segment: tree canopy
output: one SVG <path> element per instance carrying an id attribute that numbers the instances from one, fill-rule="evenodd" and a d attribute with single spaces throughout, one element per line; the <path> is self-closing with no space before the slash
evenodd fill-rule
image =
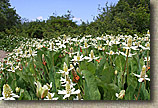
<path id="1" fill-rule="evenodd" d="M 4 31 L 6 29 L 10 29 L 14 27 L 14 26 L 18 26 L 19 23 L 20 25 L 20 16 L 17 14 L 15 9 L 13 8 L 11 8 L 11 6 L 9 2 L 9 0 L 1 0 L 0 3 L 0 32 Z"/>
<path id="2" fill-rule="evenodd" d="M 100 35 L 104 33 L 117 35 L 118 34 L 128 34 L 132 35 L 138 33 L 138 34 L 145 33 L 150 29 L 150 0 L 119 0 L 117 4 L 111 4 L 110 7 L 108 3 L 105 3 L 105 7 L 100 7 L 98 8 L 99 12 L 99 14 L 95 17 L 93 22 L 83 22 L 79 25 L 78 25 L 72 20 L 73 16 L 69 10 L 67 14 L 60 16 L 54 14 L 51 16 L 46 20 L 42 20 L 30 21 L 22 19 L 18 14 L 17 14 L 15 9 L 10 6 L 9 0 L 1 0 L 0 3 L 0 32 L 3 32 L 7 34 L 18 35 L 20 35 L 30 37 L 42 38 L 46 37 L 49 38 L 56 37 L 62 34 L 71 35 L 75 34 L 78 35 L 90 34 L 95 35 Z"/>

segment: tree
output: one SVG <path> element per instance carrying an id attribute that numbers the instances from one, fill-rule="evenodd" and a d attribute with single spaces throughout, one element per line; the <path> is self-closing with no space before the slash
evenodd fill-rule
<path id="1" fill-rule="evenodd" d="M 94 30 L 100 33 L 104 33 L 105 32 L 109 34 L 121 34 L 119 33 L 126 34 L 130 34 L 132 35 L 136 33 L 146 33 L 150 26 L 150 7 L 149 5 L 150 1 L 148 0 L 119 0 L 117 4 L 116 5 L 112 5 L 112 3 L 109 7 L 107 2 L 105 6 L 106 7 L 103 7 L 99 8 L 100 13 L 96 18 L 95 22 L 96 22 L 95 26 L 93 21 L 90 25 L 90 26 L 93 25 L 93 28 L 97 28 Z"/>
<path id="2" fill-rule="evenodd" d="M 10 29 L 14 26 L 18 26 L 16 25 L 20 24 L 20 16 L 17 14 L 15 9 L 13 8 L 11 8 L 11 6 L 9 2 L 9 0 L 1 0 L 0 3 L 0 32 L 5 30 L 6 29 Z"/>

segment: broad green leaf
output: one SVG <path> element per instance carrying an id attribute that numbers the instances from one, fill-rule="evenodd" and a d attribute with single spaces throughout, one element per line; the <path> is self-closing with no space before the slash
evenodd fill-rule
<path id="1" fill-rule="evenodd" d="M 129 73 L 136 73 L 137 75 L 138 71 L 138 63 L 136 58 L 134 56 L 133 58 L 129 58 L 128 60 L 129 66 Z"/>
<path id="2" fill-rule="evenodd" d="M 56 74 L 55 71 L 54 67 L 52 65 L 51 71 L 49 73 L 49 80 L 50 78 L 49 83 L 53 82 L 52 83 L 53 88 L 52 86 L 52 88 L 54 92 L 56 92 L 56 88 L 55 75 Z"/>
<path id="3" fill-rule="evenodd" d="M 104 66 L 106 63 L 107 65 L 106 61 L 107 63 L 106 58 L 102 58 L 96 71 L 97 76 L 98 75 L 101 74 L 102 70 L 103 72 Z"/>
<path id="4" fill-rule="evenodd" d="M 101 96 L 100 97 L 100 93 L 98 89 L 96 80 L 94 75 L 90 72 L 86 70 L 83 70 L 82 72 L 85 77 L 86 82 L 84 83 L 86 83 L 85 86 L 85 91 L 86 89 L 85 96 L 85 100 L 100 100 Z"/>
<path id="5" fill-rule="evenodd" d="M 114 78 L 114 70 L 112 66 L 109 66 L 103 70 L 100 74 L 100 78 L 102 82 L 103 80 L 103 82 L 108 84 L 113 82 Z"/>
<path id="6" fill-rule="evenodd" d="M 143 100 L 149 100 L 150 99 L 148 90 L 145 88 L 145 84 L 143 82 L 142 84 L 141 91 L 142 93 L 141 94 L 143 95 L 143 99 L 142 97 L 139 97 Z"/>
<path id="7" fill-rule="evenodd" d="M 95 74 L 96 70 L 96 67 L 94 63 L 90 62 L 82 62 L 80 68 L 81 72 L 83 70 L 87 70 L 93 74 Z"/>
<path id="8" fill-rule="evenodd" d="M 118 55 L 115 59 L 114 64 L 115 62 L 115 70 L 117 70 L 119 72 L 123 72 L 125 65 L 125 59 L 122 55 Z"/>

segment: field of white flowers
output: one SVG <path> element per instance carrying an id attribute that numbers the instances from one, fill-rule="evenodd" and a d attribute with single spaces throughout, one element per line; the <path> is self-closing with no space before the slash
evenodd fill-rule
<path id="1" fill-rule="evenodd" d="M 57 38 L 50 39 L 22 38 L 17 42 L 21 44 L 13 50 L 0 64 L 0 99 L 3 100 L 150 100 L 150 34 L 148 33 L 143 36 L 144 37 L 125 35 L 110 35 L 104 34 L 100 37 L 96 37 L 91 35 L 71 37 L 70 36 L 62 35 Z M 14 45 L 13 44 L 13 38 L 10 42 L 10 46 Z"/>

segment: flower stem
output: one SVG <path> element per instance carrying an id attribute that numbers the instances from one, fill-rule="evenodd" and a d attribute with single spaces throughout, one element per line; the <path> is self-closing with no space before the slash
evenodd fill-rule
<path id="1" fill-rule="evenodd" d="M 138 94 L 136 99 L 137 101 L 140 93 L 140 91 L 142 84 L 142 82 L 139 87 L 139 88 Z"/>
<path id="2" fill-rule="evenodd" d="M 113 55 L 110 55 L 110 63 L 112 67 L 112 57 L 111 56 Z"/>
<path id="3" fill-rule="evenodd" d="M 148 56 L 149 58 L 149 51 L 147 51 L 147 70 L 149 66 L 148 58 L 149 60 Z"/>
<path id="4" fill-rule="evenodd" d="M 81 86 L 79 86 L 78 82 L 77 85 L 78 87 L 81 92 L 82 98 L 83 96 L 83 92 L 82 94 L 83 88 Z M 82 92 L 81 89 L 82 88 Z"/>
<path id="5" fill-rule="evenodd" d="M 52 51 L 52 57 L 53 67 L 54 65 L 54 61 L 53 50 Z"/>
<path id="6" fill-rule="evenodd" d="M 37 82 L 37 77 L 35 68 L 34 67 L 34 58 L 31 54 L 32 57 L 33 67 L 35 74 L 35 78 Z"/>
<path id="7" fill-rule="evenodd" d="M 49 73 L 47 68 L 48 68 L 46 64 L 46 71 L 49 77 Z"/>
<path id="8" fill-rule="evenodd" d="M 129 76 L 128 65 L 128 57 L 127 60 L 127 76 Z"/>
<path id="9" fill-rule="evenodd" d="M 123 86 L 124 79 L 124 75 L 126 68 L 127 63 L 128 61 L 129 49 L 127 49 L 127 53 L 125 66 L 124 69 L 122 76 L 122 85 L 124 90 L 124 84 Z"/>
<path id="10" fill-rule="evenodd" d="M 146 87 L 146 80 L 144 79 L 145 89 Z"/>
<path id="11" fill-rule="evenodd" d="M 117 84 L 117 75 L 115 75 L 114 84 L 118 85 Z"/>

